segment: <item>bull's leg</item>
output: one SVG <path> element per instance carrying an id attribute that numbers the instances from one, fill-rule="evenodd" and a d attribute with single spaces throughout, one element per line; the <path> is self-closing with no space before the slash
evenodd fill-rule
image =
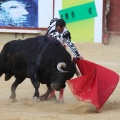
<path id="1" fill-rule="evenodd" d="M 35 75 L 30 78 L 33 85 L 35 89 L 35 94 L 34 92 L 33 98 L 35 98 L 35 96 L 38 100 L 39 98 L 39 90 L 40 84 L 38 80 L 39 79 L 36 79 Z"/>
<path id="2" fill-rule="evenodd" d="M 15 92 L 18 85 L 23 82 L 25 78 L 17 77 L 16 78 L 16 79 L 14 83 L 12 84 L 11 89 L 11 94 L 10 98 L 14 100 L 16 99 L 16 93 Z"/>
<path id="3" fill-rule="evenodd" d="M 40 97 L 41 102 L 42 101 L 47 100 L 49 95 L 53 90 L 51 88 L 50 84 L 47 84 L 47 88 L 48 88 L 45 94 L 41 96 Z"/>
<path id="4" fill-rule="evenodd" d="M 35 93 L 34 93 L 33 97 L 34 99 L 36 97 L 38 100 L 39 96 L 39 91 L 40 83 L 37 81 L 38 80 L 33 77 L 31 77 L 31 81 L 35 89 Z"/>
<path id="5" fill-rule="evenodd" d="M 30 78 L 33 85 L 35 89 L 35 94 L 34 92 L 33 98 L 36 97 L 37 97 L 38 100 L 39 96 L 39 90 L 40 84 L 38 79 L 36 70 L 36 66 L 32 66 L 34 67 L 28 68 L 28 72 L 27 70 L 28 73 L 27 73 L 29 77 Z"/>
<path id="6" fill-rule="evenodd" d="M 33 82 L 32 80 L 32 83 L 35 89 L 35 92 L 33 98 L 36 97 L 38 100 L 39 98 L 39 91 L 40 83 L 36 81 Z"/>

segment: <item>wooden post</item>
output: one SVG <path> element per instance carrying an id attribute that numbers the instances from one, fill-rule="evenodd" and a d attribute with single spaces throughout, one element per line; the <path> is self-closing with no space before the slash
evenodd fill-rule
<path id="1" fill-rule="evenodd" d="M 105 10 L 103 11 L 104 13 L 103 12 L 104 16 L 104 21 L 103 19 L 104 24 L 102 25 L 104 25 L 103 30 L 103 44 L 107 45 L 108 43 L 108 36 L 107 23 L 107 16 L 110 10 L 110 0 L 106 0 L 105 3 Z"/>

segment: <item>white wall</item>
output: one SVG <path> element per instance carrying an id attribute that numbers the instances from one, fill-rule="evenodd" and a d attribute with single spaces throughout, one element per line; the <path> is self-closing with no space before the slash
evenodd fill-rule
<path id="1" fill-rule="evenodd" d="M 38 24 L 40 28 L 47 28 L 49 25 L 50 21 L 53 17 L 53 0 L 38 0 L 38 7 L 39 11 L 38 9 L 39 22 Z M 98 16 L 96 18 L 95 16 L 94 32 L 94 42 L 97 42 L 102 43 L 102 24 L 103 8 L 103 0 L 95 0 L 95 3 L 97 11 Z M 55 0 L 55 6 L 54 11 L 55 9 L 54 14 L 54 18 L 59 18 L 59 13 L 58 11 L 62 9 L 62 0 Z M 34 33 L 38 32 L 34 30 Z M 24 33 L 24 30 L 21 32 Z M 15 31 L 14 29 L 14 31 L 13 34 Z M 5 31 L 0 31 L 3 32 Z M 20 32 L 19 30 L 18 33 Z M 25 32 L 26 34 L 26 31 Z"/>
<path id="2" fill-rule="evenodd" d="M 50 22 L 50 21 L 53 17 L 53 0 L 39 0 L 38 3 L 38 13 L 39 19 L 38 17 L 39 21 L 38 26 L 41 28 L 47 28 Z M 55 5 L 54 12 L 54 18 L 59 18 L 59 12 L 58 11 L 62 9 L 62 0 L 55 0 L 55 4 L 54 7 Z"/>
<path id="3" fill-rule="evenodd" d="M 54 10 L 55 8 L 54 14 L 54 18 L 59 18 L 59 12 L 58 11 L 62 9 L 62 0 L 55 0 L 55 6 Z"/>
<path id="4" fill-rule="evenodd" d="M 49 25 L 50 21 L 53 17 L 53 0 L 38 0 L 38 13 L 39 19 L 38 17 L 39 21 L 39 24 L 38 24 L 40 28 L 47 28 Z M 103 0 L 95 0 L 95 3 L 97 11 L 98 16 L 96 18 L 95 16 L 94 32 L 94 42 L 102 43 L 102 24 L 103 8 Z M 59 18 L 59 14 L 58 11 L 62 9 L 62 0 L 55 0 L 54 16 L 55 18 Z M 5 32 L 10 33 L 8 32 L 13 33 L 21 33 L 21 31 L 17 30 L 18 31 L 14 30 L 12 31 L 8 29 L 6 32 L 6 29 L 0 29 L 0 32 L 3 33 Z M 32 33 L 41 33 L 41 31 L 34 30 L 34 32 L 32 29 Z M 22 30 L 22 33 L 27 33 L 29 32 L 30 34 L 30 31 L 24 30 Z"/>
<path id="5" fill-rule="evenodd" d="M 95 0 L 95 3 L 97 11 L 98 16 L 96 17 L 95 18 L 94 31 L 94 42 L 102 43 L 102 25 L 103 11 L 103 0 Z"/>
<path id="6" fill-rule="evenodd" d="M 38 22 L 39 20 L 38 26 L 41 28 L 47 28 L 49 25 L 50 21 L 53 17 L 53 0 L 38 0 L 38 17 L 39 15 Z"/>

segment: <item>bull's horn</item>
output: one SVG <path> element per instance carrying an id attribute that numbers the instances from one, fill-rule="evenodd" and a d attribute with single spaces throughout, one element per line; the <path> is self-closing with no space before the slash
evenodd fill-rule
<path id="1" fill-rule="evenodd" d="M 66 64 L 64 62 L 60 62 L 59 64 L 58 62 L 57 69 L 61 72 L 67 72 L 69 71 L 62 70 L 61 66 L 62 67 L 66 67 Z"/>

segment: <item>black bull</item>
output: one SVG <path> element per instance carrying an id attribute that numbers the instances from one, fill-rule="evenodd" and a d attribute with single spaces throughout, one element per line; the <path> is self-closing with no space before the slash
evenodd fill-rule
<path id="1" fill-rule="evenodd" d="M 41 96 L 40 97 L 41 101 L 47 99 L 48 95 L 54 90 L 60 90 L 60 89 L 65 87 L 66 80 L 68 80 L 73 77 L 76 71 L 75 63 L 73 63 L 70 55 L 66 49 L 62 46 L 60 42 L 55 39 L 48 39 L 47 37 L 43 36 L 37 36 L 39 37 L 30 38 L 23 40 L 13 40 L 5 44 L 0 54 L 0 76 L 5 73 L 5 80 L 9 80 L 13 75 L 16 78 L 14 82 L 11 87 L 11 94 L 10 98 L 15 99 L 16 97 L 16 93 L 15 93 L 17 86 L 25 80 L 25 78 L 30 78 L 31 81 L 35 89 L 34 97 L 35 97 L 39 98 L 39 89 L 40 83 L 45 84 L 46 84 L 48 89 L 47 90 L 45 94 Z"/>

